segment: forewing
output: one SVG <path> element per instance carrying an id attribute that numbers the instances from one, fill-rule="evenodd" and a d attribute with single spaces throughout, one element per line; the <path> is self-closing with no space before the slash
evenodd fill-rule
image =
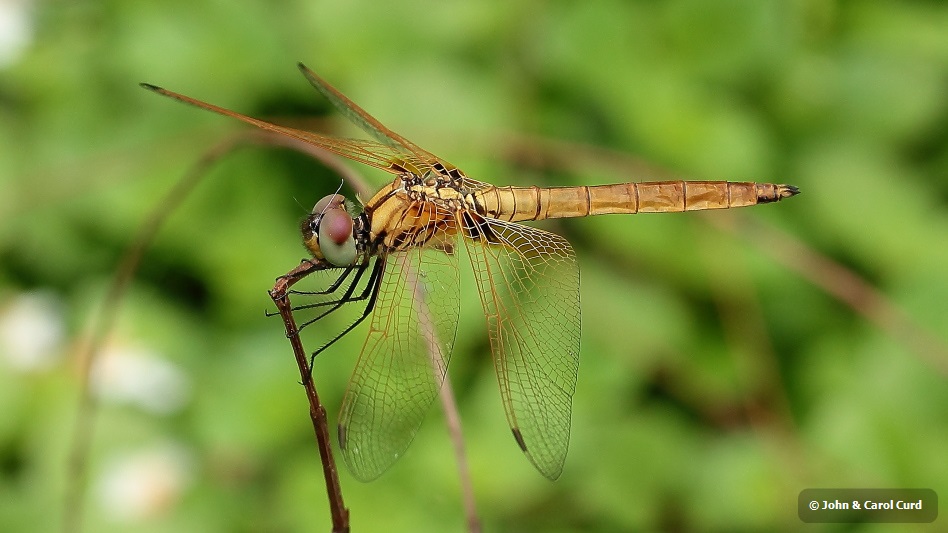
<path id="1" fill-rule="evenodd" d="M 386 127 L 362 108 L 303 64 L 299 62 L 298 67 L 310 83 L 333 104 L 336 109 L 361 129 L 380 142 L 398 149 L 406 151 L 414 155 L 421 161 L 431 163 L 439 159 L 434 155 Z"/>
<path id="2" fill-rule="evenodd" d="M 339 441 L 345 462 L 355 477 L 363 481 L 372 480 L 389 468 L 407 449 L 441 387 L 452 351 L 458 322 L 459 304 L 457 256 L 435 248 L 412 248 L 388 256 L 366 341 L 345 395 L 339 421 Z"/>
<path id="3" fill-rule="evenodd" d="M 556 479 L 561 473 L 568 447 L 572 399 L 578 373 L 580 328 L 579 273 L 573 249 L 563 237 L 538 229 L 469 214 L 464 217 L 463 232 L 473 266 L 487 321 L 492 353 L 506 415 L 515 438 L 523 451 L 539 471 L 550 479 Z"/>
<path id="4" fill-rule="evenodd" d="M 262 129 L 286 136 L 326 150 L 355 161 L 395 174 L 402 174 L 404 162 L 415 160 L 410 151 L 400 150 L 388 144 L 383 144 L 373 141 L 354 139 L 342 139 L 279 125 L 251 117 L 159 87 L 142 83 L 143 87 L 157 93 L 194 106 L 237 119 Z"/>

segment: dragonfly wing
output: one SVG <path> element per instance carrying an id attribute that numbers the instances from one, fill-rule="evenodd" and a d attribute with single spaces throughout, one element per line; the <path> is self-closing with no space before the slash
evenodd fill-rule
<path id="1" fill-rule="evenodd" d="M 400 150 L 388 144 L 356 139 L 342 139 L 279 125 L 251 117 L 171 91 L 154 85 L 142 84 L 144 88 L 173 99 L 226 116 L 232 117 L 262 129 L 290 137 L 355 161 L 396 174 L 402 173 L 403 169 L 392 165 L 411 158 L 411 152 Z"/>
<path id="2" fill-rule="evenodd" d="M 339 420 L 339 441 L 345 462 L 355 477 L 363 481 L 372 480 L 389 468 L 407 449 L 441 387 L 452 351 L 458 322 L 459 304 L 459 286 L 456 254 L 433 248 L 413 248 L 387 257 L 367 338 L 346 392 Z"/>
<path id="3" fill-rule="evenodd" d="M 420 167 L 433 168 L 434 164 L 440 162 L 447 168 L 457 168 L 397 133 L 388 128 L 358 105 L 303 64 L 299 62 L 298 67 L 313 87 L 326 97 L 339 112 L 361 129 L 379 142 L 400 151 L 412 154 L 414 158 L 407 158 L 408 162 Z"/>
<path id="4" fill-rule="evenodd" d="M 380 142 L 396 148 L 404 149 L 424 159 L 436 157 L 400 135 L 389 129 L 363 109 L 303 64 L 298 62 L 298 67 L 303 74 L 311 84 L 315 88 L 328 99 L 339 112 L 361 129 Z"/>
<path id="5" fill-rule="evenodd" d="M 560 236 L 534 228 L 468 214 L 464 218 L 463 229 L 487 320 L 492 352 L 506 416 L 518 444 L 537 469 L 548 478 L 555 479 L 560 475 L 568 448 L 572 399 L 578 374 L 580 329 L 579 270 L 572 247 Z"/>

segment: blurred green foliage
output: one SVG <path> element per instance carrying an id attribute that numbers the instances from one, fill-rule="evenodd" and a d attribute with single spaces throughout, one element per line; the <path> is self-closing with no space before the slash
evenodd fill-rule
<path id="1" fill-rule="evenodd" d="M 561 140 L 633 154 L 688 178 L 795 183 L 805 194 L 785 203 L 735 213 L 610 217 L 547 224 L 575 244 L 582 270 L 583 340 L 570 452 L 562 478 L 552 484 L 536 473 L 515 446 L 503 417 L 477 297 L 467 289 L 452 369 L 480 515 L 488 531 L 661 530 L 686 531 L 797 531 L 796 494 L 807 487 L 926 487 L 948 496 L 948 389 L 945 376 L 948 321 L 948 5 L 936 1 L 901 2 L 712 0 L 561 2 L 241 2 L 197 1 L 60 3 L 16 0 L 4 4 L 11 30 L 0 42 L 0 310 L 5 335 L 0 360 L 0 527 L 5 531 L 57 530 L 79 385 L 72 354 L 137 226 L 171 186 L 207 150 L 243 126 L 154 96 L 135 86 L 143 80 L 252 115 L 289 120 L 328 116 L 338 133 L 352 134 L 293 67 L 302 60 L 392 128 L 485 181 L 500 184 L 575 184 L 650 179 L 649 175 L 618 175 L 597 165 L 544 172 L 516 165 L 498 148 L 512 135 Z M 242 148 L 219 163 L 159 234 L 123 304 L 109 348 L 132 362 L 101 378 L 120 391 L 102 399 L 89 462 L 85 531 L 295 531 L 328 529 L 328 511 L 304 396 L 280 320 L 263 318 L 272 281 L 304 257 L 295 228 L 309 205 L 336 188 L 340 178 L 304 156 L 278 148 Z M 404 459 L 378 481 L 364 485 L 340 472 L 356 531 L 443 531 L 464 529 L 459 483 L 441 412 L 435 408 Z M 775 227 L 866 279 L 898 313 L 873 322 L 767 252 L 785 245 Z M 317 385 L 333 420 L 365 333 L 361 328 L 317 360 Z M 890 526 L 807 526 L 814 531 L 891 531 Z M 311 347 L 329 334 L 335 323 L 308 332 Z M 35 347 L 25 357 L 10 338 Z"/>

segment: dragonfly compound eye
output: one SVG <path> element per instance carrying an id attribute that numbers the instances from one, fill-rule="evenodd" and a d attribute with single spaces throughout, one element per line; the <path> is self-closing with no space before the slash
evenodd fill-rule
<path id="1" fill-rule="evenodd" d="M 353 233 L 353 220 L 344 209 L 331 207 L 327 209 L 319 220 L 317 236 L 318 245 L 322 254 L 329 263 L 338 266 L 347 266 L 353 264 L 356 258 L 356 248 Z"/>
<path id="2" fill-rule="evenodd" d="M 340 195 L 334 194 L 322 198 L 314 207 L 311 214 L 302 222 L 301 227 L 303 242 L 314 258 L 320 260 L 324 259 L 334 266 L 347 266 L 353 264 L 357 255 L 353 230 L 354 223 L 346 209 L 344 197 Z"/>

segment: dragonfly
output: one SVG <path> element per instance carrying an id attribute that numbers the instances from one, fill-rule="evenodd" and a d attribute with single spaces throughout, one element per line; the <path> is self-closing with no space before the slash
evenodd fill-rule
<path id="1" fill-rule="evenodd" d="M 798 188 L 784 184 L 714 181 L 670 181 L 563 187 L 497 186 L 468 177 L 462 170 L 392 131 L 300 62 L 297 66 L 312 86 L 372 139 L 345 139 L 273 124 L 148 84 L 140 84 L 148 90 L 288 137 L 391 174 L 394 178 L 357 209 L 338 193 L 321 198 L 301 224 L 303 242 L 313 259 L 339 272 L 324 294 L 334 295 L 328 314 L 346 304 L 361 305 L 361 316 L 313 354 L 311 360 L 370 316 L 369 330 L 345 393 L 337 426 L 339 447 L 349 470 L 360 481 L 376 479 L 406 452 L 444 381 L 459 322 L 460 296 L 459 251 L 465 249 L 486 319 L 490 349 L 506 418 L 517 445 L 540 473 L 553 481 L 561 475 L 569 445 L 572 403 L 578 376 L 580 345 L 580 276 L 575 252 L 565 237 L 521 223 L 556 218 L 734 208 L 778 201 L 798 194 Z"/>

